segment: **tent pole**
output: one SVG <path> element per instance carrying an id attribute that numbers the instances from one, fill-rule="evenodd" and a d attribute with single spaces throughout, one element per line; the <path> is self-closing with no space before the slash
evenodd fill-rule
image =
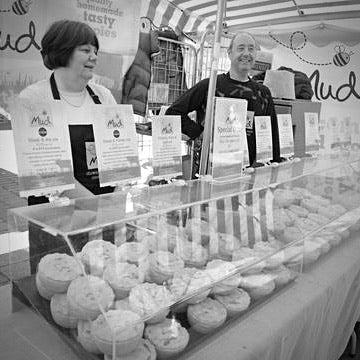
<path id="1" fill-rule="evenodd" d="M 215 30 L 214 40 L 214 44 L 212 52 L 211 69 L 208 92 L 207 97 L 207 103 L 205 117 L 201 155 L 200 163 L 200 167 L 199 171 L 200 175 L 205 175 L 209 173 L 209 167 L 210 145 L 212 141 L 213 121 L 213 105 L 215 93 L 216 85 L 216 81 L 221 45 L 221 41 L 223 17 L 224 12 L 226 4 L 226 0 L 217 0 L 217 10 Z"/>

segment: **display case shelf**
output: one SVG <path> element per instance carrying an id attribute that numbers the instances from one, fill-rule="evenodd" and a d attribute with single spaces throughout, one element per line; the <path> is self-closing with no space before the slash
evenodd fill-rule
<path id="1" fill-rule="evenodd" d="M 29 233 L 29 273 L 18 272 L 19 263 L 9 263 L 16 296 L 22 299 L 58 330 L 80 358 L 109 359 L 139 351 L 161 358 L 184 357 L 220 329 L 254 311 L 260 303 L 282 292 L 304 271 L 328 252 L 333 250 L 360 228 L 360 170 L 359 154 L 340 153 L 285 163 L 277 167 L 258 168 L 251 176 L 226 182 L 203 179 L 137 190 L 133 189 L 94 197 L 58 201 L 9 211 L 9 241 L 15 241 L 20 232 Z"/>

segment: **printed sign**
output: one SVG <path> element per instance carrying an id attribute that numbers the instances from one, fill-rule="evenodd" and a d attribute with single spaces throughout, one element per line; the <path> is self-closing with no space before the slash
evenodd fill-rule
<path id="1" fill-rule="evenodd" d="M 182 174 L 181 140 L 181 120 L 180 116 L 173 116 L 164 115 L 160 116 L 152 116 L 152 141 L 153 157 L 152 161 L 153 169 L 153 177 L 170 178 Z"/>
<path id="2" fill-rule="evenodd" d="M 279 136 L 280 152 L 281 156 L 285 157 L 289 157 L 294 154 L 294 142 L 292 122 L 291 114 L 279 114 L 277 115 L 278 123 Z"/>
<path id="3" fill-rule="evenodd" d="M 360 123 L 355 121 L 353 121 L 352 124 L 351 139 L 351 143 L 354 147 L 359 148 L 360 148 Z"/>
<path id="4" fill-rule="evenodd" d="M 132 108 L 132 105 L 94 105 L 92 108 L 93 124 L 99 173 L 99 178 L 101 186 L 115 185 L 131 181 L 140 178 L 140 167 L 138 154 L 137 139 L 135 124 Z"/>
<path id="5" fill-rule="evenodd" d="M 264 83 L 270 90 L 272 95 L 274 98 L 295 99 L 294 75 L 293 73 L 283 70 L 267 70 L 265 74 Z"/>
<path id="6" fill-rule="evenodd" d="M 325 145 L 327 149 L 337 148 L 340 147 L 341 143 L 340 126 L 340 122 L 338 118 L 338 117 L 333 116 L 328 118 L 326 124 L 325 131 L 326 129 L 325 135 L 326 133 L 325 140 Z"/>
<path id="7" fill-rule="evenodd" d="M 346 116 L 341 119 L 340 128 L 340 142 L 343 147 L 348 147 L 351 143 L 351 118 L 350 116 Z"/>
<path id="8" fill-rule="evenodd" d="M 248 159 L 248 155 L 246 132 L 247 110 L 247 101 L 243 99 L 226 98 L 220 97 L 215 97 L 214 125 L 212 159 L 212 175 L 214 179 L 219 178 L 234 177 L 238 177 L 242 175 L 242 170 L 244 163 L 244 154 Z"/>
<path id="9" fill-rule="evenodd" d="M 85 142 L 86 153 L 86 157 L 87 169 L 90 170 L 96 169 L 98 168 L 98 164 L 96 150 L 95 143 L 93 142 Z"/>
<path id="10" fill-rule="evenodd" d="M 66 119 L 60 105 L 54 101 L 49 103 L 32 103 L 22 100 L 18 100 L 13 107 L 11 112 L 16 155 L 18 167 L 19 187 L 21 197 L 26 197 L 32 195 L 46 195 L 74 188 L 74 179 L 73 175 L 70 145 Z"/>
<path id="11" fill-rule="evenodd" d="M 272 147 L 272 140 L 271 121 L 270 116 L 255 116 L 255 128 L 256 146 L 257 160 L 261 162 L 261 160 L 265 162 L 271 160 L 273 156 Z"/>
<path id="12" fill-rule="evenodd" d="M 249 111 L 248 109 L 247 113 L 246 122 L 246 130 L 248 130 L 252 131 L 253 129 L 254 113 L 253 111 Z"/>
<path id="13" fill-rule="evenodd" d="M 255 62 L 251 70 L 251 74 L 254 75 L 271 69 L 273 60 L 273 53 L 261 51 L 257 51 Z"/>
<path id="14" fill-rule="evenodd" d="M 317 153 L 319 150 L 320 145 L 319 124 L 318 117 L 318 113 L 305 112 L 304 114 L 305 130 L 305 151 L 309 153 Z"/>

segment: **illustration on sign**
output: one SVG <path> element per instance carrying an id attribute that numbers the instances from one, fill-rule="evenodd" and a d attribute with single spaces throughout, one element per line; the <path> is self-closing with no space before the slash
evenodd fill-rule
<path id="1" fill-rule="evenodd" d="M 348 53 L 344 45 L 340 44 L 335 46 L 334 49 L 335 53 L 332 60 L 328 62 L 324 63 L 319 63 L 307 60 L 302 56 L 297 53 L 297 51 L 302 50 L 307 44 L 307 39 L 306 34 L 302 31 L 295 31 L 290 35 L 289 44 L 288 45 L 277 39 L 274 35 L 269 32 L 269 36 L 277 43 L 291 50 L 299 59 L 308 64 L 320 66 L 325 66 L 333 64 L 337 66 L 344 66 L 350 63 L 350 56 L 355 53 L 351 51 Z M 302 39 L 300 37 L 300 45 L 296 46 L 294 44 L 296 36 L 299 42 L 299 34 Z"/>
<path id="2" fill-rule="evenodd" d="M 0 12 L 10 12 L 11 10 L 17 15 L 23 15 L 27 14 L 29 10 L 32 3 L 32 0 L 17 0 L 13 2 L 11 9 L 0 9 Z"/>

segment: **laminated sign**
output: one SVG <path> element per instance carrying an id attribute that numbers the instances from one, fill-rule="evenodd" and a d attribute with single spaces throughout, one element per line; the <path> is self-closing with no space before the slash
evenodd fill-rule
<path id="1" fill-rule="evenodd" d="M 180 116 L 175 116 L 164 115 L 160 116 L 152 116 L 152 140 L 153 158 L 152 162 L 153 168 L 153 173 L 154 177 L 169 178 L 182 174 L 181 140 L 181 120 Z"/>
<path id="2" fill-rule="evenodd" d="M 291 114 L 279 114 L 277 115 L 278 123 L 279 138 L 280 148 L 280 152 L 281 156 L 287 158 L 294 154 L 294 140 L 292 122 Z"/>
<path id="3" fill-rule="evenodd" d="M 247 101 L 243 99 L 239 99 L 220 97 L 215 97 L 214 124 L 212 160 L 212 175 L 214 179 L 233 177 L 237 177 L 242 175 L 242 170 L 244 163 L 244 158 L 248 157 L 246 132 L 247 114 Z"/>
<path id="4" fill-rule="evenodd" d="M 141 174 L 138 154 L 137 139 L 135 124 L 132 107 L 132 105 L 94 105 L 91 112 L 93 117 L 94 138 L 95 138 L 97 158 L 98 162 L 99 178 L 101 186 L 115 185 L 132 181 L 140 178 Z"/>
<path id="5" fill-rule="evenodd" d="M 54 101 L 46 103 L 30 103 L 24 100 L 20 100 L 15 103 L 11 112 L 16 155 L 18 167 L 19 186 L 20 196 L 25 197 L 32 195 L 45 195 L 62 191 L 74 188 L 74 181 L 69 138 L 66 118 L 59 104 Z"/>
<path id="6" fill-rule="evenodd" d="M 306 112 L 304 113 L 305 129 L 305 151 L 308 153 L 312 153 L 314 154 L 318 152 L 320 147 L 320 141 L 319 126 L 318 113 Z"/>
<path id="7" fill-rule="evenodd" d="M 256 148 L 257 160 L 266 162 L 272 159 L 272 153 L 273 155 L 272 146 L 272 138 L 271 121 L 270 116 L 255 116 L 255 128 L 256 144 Z"/>

